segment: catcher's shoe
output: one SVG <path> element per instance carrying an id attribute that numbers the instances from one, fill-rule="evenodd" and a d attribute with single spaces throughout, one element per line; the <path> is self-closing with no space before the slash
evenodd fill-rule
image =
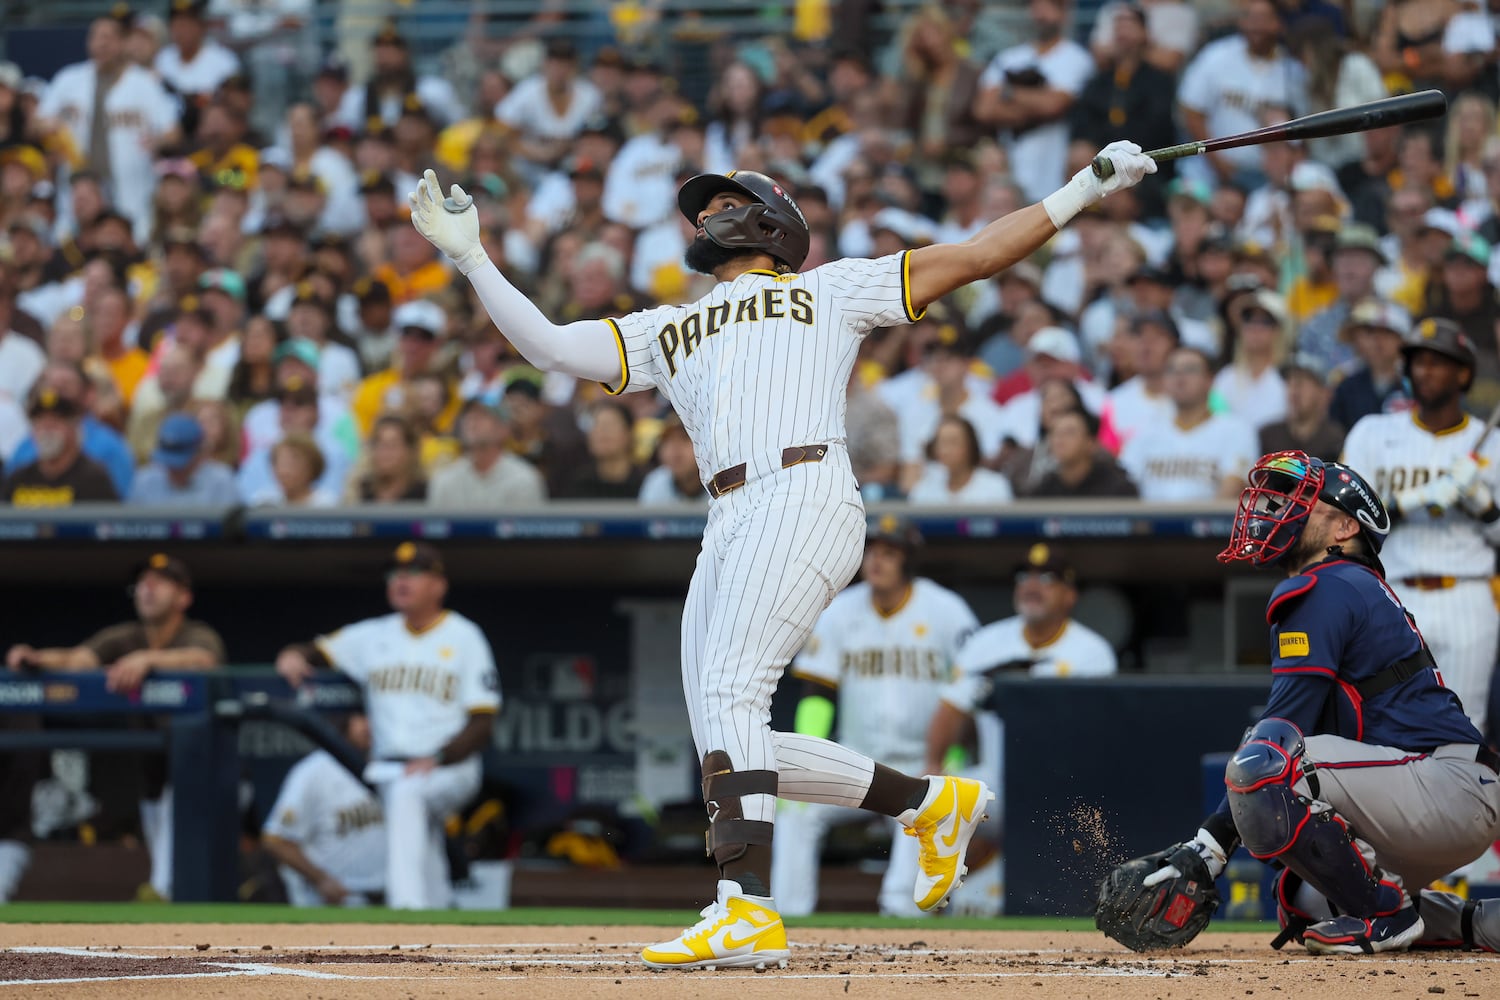
<path id="1" fill-rule="evenodd" d="M 783 923 L 770 898 L 746 895 L 737 881 L 721 880 L 718 884 L 717 900 L 701 911 L 701 920 L 672 940 L 645 948 L 640 955 L 650 969 L 713 970 L 723 968 L 785 968 L 788 962 L 789 951 Z"/>
<path id="2" fill-rule="evenodd" d="M 1389 916 L 1362 918 L 1347 915 L 1324 920 L 1309 927 L 1303 932 L 1303 942 L 1308 951 L 1318 954 L 1368 954 L 1409 949 L 1422 935 L 1425 929 L 1423 920 L 1414 907 L 1409 905 Z"/>
<path id="3" fill-rule="evenodd" d="M 963 862 L 969 842 L 980 824 L 986 817 L 985 808 L 996 796 L 982 781 L 950 776 L 929 776 L 929 791 L 918 809 L 909 809 L 897 817 L 905 827 L 905 835 L 917 837 L 920 843 L 919 870 L 913 893 L 913 901 L 922 911 L 932 911 L 943 906 L 951 892 L 961 884 L 968 870 Z"/>

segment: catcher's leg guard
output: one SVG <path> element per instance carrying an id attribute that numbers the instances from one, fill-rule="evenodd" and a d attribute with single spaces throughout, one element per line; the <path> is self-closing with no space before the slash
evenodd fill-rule
<path id="1" fill-rule="evenodd" d="M 1399 885 L 1382 879 L 1380 871 L 1369 864 L 1344 820 L 1323 804 L 1298 794 L 1293 787 L 1306 776 L 1316 796 L 1316 780 L 1303 760 L 1305 749 L 1301 732 L 1290 721 L 1267 718 L 1253 727 L 1225 770 L 1229 804 L 1238 831 L 1247 850 L 1260 861 L 1279 861 L 1320 893 L 1343 914 L 1365 918 L 1390 915 L 1406 905 L 1406 895 Z"/>
<path id="2" fill-rule="evenodd" d="M 761 794 L 776 797 L 779 777 L 774 770 L 734 771 L 727 752 L 715 749 L 705 755 L 703 761 L 703 793 L 710 821 L 707 837 L 707 852 L 714 858 L 724 878 L 744 882 L 735 869 L 748 865 L 756 876 L 754 886 L 744 886 L 747 892 L 764 896 L 770 875 L 770 849 L 774 827 L 772 822 L 745 820 L 742 802 L 743 796 Z"/>

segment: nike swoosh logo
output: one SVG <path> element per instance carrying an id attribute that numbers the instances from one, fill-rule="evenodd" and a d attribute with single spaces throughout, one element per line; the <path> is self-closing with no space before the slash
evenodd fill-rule
<path id="1" fill-rule="evenodd" d="M 945 835 L 940 838 L 945 846 L 949 848 L 955 847 L 959 836 L 960 828 L 962 822 L 962 818 L 956 818 L 953 829 L 952 837 Z M 953 812 L 956 816 L 959 810 L 959 798 L 956 782 L 951 788 L 953 799 Z"/>
<path id="2" fill-rule="evenodd" d="M 1479 781 L 1481 785 L 1486 785 L 1495 784 L 1498 779 L 1486 779 L 1480 778 Z"/>
<path id="3" fill-rule="evenodd" d="M 736 940 L 730 932 L 726 932 L 723 941 L 725 947 L 729 949 L 737 949 L 755 943 L 775 928 L 773 924 L 762 928 L 742 939 Z"/>

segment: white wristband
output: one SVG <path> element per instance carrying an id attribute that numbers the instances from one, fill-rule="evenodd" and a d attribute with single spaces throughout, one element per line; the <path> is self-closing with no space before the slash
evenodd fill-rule
<path id="1" fill-rule="evenodd" d="M 478 268 L 491 261 L 482 244 L 478 243 L 465 252 L 462 256 L 452 259 L 462 275 L 467 276 Z"/>
<path id="2" fill-rule="evenodd" d="M 1081 211 L 1093 204 L 1092 194 L 1076 177 L 1042 200 L 1041 204 L 1056 228 L 1060 230 Z"/>

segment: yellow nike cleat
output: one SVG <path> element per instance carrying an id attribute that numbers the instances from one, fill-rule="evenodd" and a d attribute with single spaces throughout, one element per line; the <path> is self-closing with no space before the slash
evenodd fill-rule
<path id="1" fill-rule="evenodd" d="M 930 911 L 941 908 L 953 890 L 959 886 L 967 872 L 964 857 L 973 834 L 986 817 L 985 808 L 996 796 L 982 781 L 948 776 L 928 776 L 931 786 L 919 809 L 908 810 L 897 818 L 906 826 L 905 833 L 918 838 L 920 843 L 919 870 L 913 893 L 913 899 L 919 910 Z"/>
<path id="2" fill-rule="evenodd" d="M 641 958 L 650 969 L 712 970 L 723 968 L 785 968 L 790 956 L 783 923 L 770 898 L 746 895 L 736 881 L 720 880 L 716 901 L 701 911 L 701 920 L 674 939 L 642 949 Z"/>

